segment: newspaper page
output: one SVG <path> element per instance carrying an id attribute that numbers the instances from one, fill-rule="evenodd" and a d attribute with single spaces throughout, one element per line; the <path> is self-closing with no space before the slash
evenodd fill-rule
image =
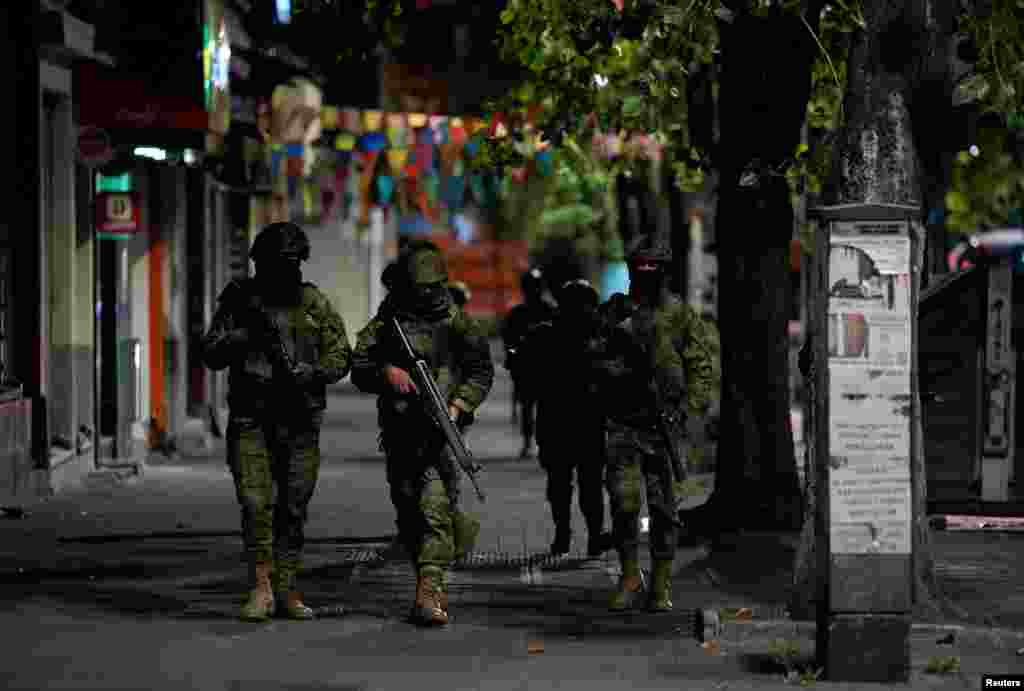
<path id="1" fill-rule="evenodd" d="M 830 475 L 831 551 L 836 554 L 884 553 L 909 555 L 911 543 L 910 417 L 911 303 L 911 249 L 907 222 L 832 222 L 829 264 L 828 346 L 830 381 Z"/>

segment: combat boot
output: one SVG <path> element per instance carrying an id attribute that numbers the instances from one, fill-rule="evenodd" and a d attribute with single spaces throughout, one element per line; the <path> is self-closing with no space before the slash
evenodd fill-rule
<path id="1" fill-rule="evenodd" d="M 560 523 L 556 525 L 555 537 L 550 549 L 551 556 L 562 556 L 570 553 L 571 543 L 571 530 L 568 523 Z"/>
<path id="2" fill-rule="evenodd" d="M 673 560 L 655 560 L 653 565 L 652 590 L 649 608 L 651 612 L 668 612 L 673 610 L 672 595 L 672 578 Z"/>
<path id="3" fill-rule="evenodd" d="M 631 609 L 639 604 L 644 592 L 644 586 L 638 559 L 628 559 L 622 561 L 622 576 L 620 580 L 619 588 L 612 596 L 609 603 L 609 611 L 623 611 Z"/>
<path id="4" fill-rule="evenodd" d="M 245 621 L 259 622 L 267 620 L 274 614 L 275 606 L 275 600 L 271 582 L 271 576 L 273 565 L 271 561 L 252 561 L 250 565 L 250 580 L 252 588 L 246 601 L 241 608 L 240 618 Z"/>
<path id="5" fill-rule="evenodd" d="M 293 571 L 279 560 L 278 567 L 274 572 L 272 580 L 275 600 L 275 609 L 282 615 L 289 619 L 298 620 L 307 620 L 314 619 L 315 615 L 312 609 L 304 604 L 302 595 L 293 587 L 294 578 Z"/>
<path id="6" fill-rule="evenodd" d="M 287 618 L 295 620 L 310 620 L 315 618 L 315 612 L 303 602 L 301 593 L 295 590 L 288 590 L 281 595 L 279 599 L 284 613 Z"/>
<path id="7" fill-rule="evenodd" d="M 448 624 L 447 598 L 442 587 L 442 575 L 437 568 L 426 567 L 420 570 L 418 574 L 415 601 L 411 618 L 417 623 L 427 626 L 442 626 Z"/>
<path id="8" fill-rule="evenodd" d="M 611 549 L 614 545 L 613 536 L 608 532 L 599 532 L 588 534 L 587 551 L 588 557 L 594 558 L 599 556 Z"/>

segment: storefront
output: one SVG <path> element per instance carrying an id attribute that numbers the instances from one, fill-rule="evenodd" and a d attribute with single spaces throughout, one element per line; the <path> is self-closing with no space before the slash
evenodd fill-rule
<path id="1" fill-rule="evenodd" d="M 196 254 L 208 272 L 215 274 L 217 263 L 211 263 L 207 248 L 190 246 L 190 241 L 205 237 L 207 199 L 194 193 L 205 188 L 206 175 L 201 169 L 211 122 L 202 104 L 184 95 L 152 92 L 143 81 L 112 71 L 86 65 L 76 69 L 77 88 L 83 95 L 79 110 L 80 124 L 107 133 L 116 157 L 109 164 L 89 173 L 97 208 L 91 221 L 97 244 L 97 375 L 100 407 L 99 424 L 104 443 L 99 459 L 132 459 L 152 449 L 169 449 L 185 421 L 188 392 L 189 304 L 196 288 L 189 285 L 189 258 Z"/>

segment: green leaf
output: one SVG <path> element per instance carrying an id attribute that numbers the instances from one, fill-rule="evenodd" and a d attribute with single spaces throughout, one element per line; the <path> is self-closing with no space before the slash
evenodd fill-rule
<path id="1" fill-rule="evenodd" d="M 622 113 L 624 117 L 637 117 L 642 111 L 644 103 L 642 97 L 636 95 L 632 95 L 624 98 L 622 105 Z"/>
<path id="2" fill-rule="evenodd" d="M 515 10 L 509 7 L 500 12 L 500 19 L 503 25 L 507 25 L 514 21 L 516 16 Z"/>
<path id="3" fill-rule="evenodd" d="M 945 205 L 948 210 L 955 213 L 965 212 L 968 208 L 968 202 L 966 196 L 961 192 L 953 190 L 947 193 L 945 199 Z"/>
<path id="4" fill-rule="evenodd" d="M 987 77 L 983 74 L 973 74 L 960 82 L 956 87 L 954 95 L 954 101 L 961 103 L 965 103 L 983 100 L 990 93 L 990 85 Z"/>

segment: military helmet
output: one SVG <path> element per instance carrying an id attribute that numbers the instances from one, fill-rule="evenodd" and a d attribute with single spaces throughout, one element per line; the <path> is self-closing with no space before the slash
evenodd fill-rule
<path id="1" fill-rule="evenodd" d="M 447 282 L 448 278 L 447 264 L 443 253 L 437 245 L 428 241 L 421 241 L 409 244 L 403 251 L 398 263 L 406 280 L 413 284 L 425 284 Z"/>
<path id="2" fill-rule="evenodd" d="M 598 292 L 589 281 L 581 278 L 568 281 L 563 284 L 558 291 L 558 301 L 560 306 L 576 307 L 575 306 L 587 305 L 591 307 L 596 307 L 600 301 L 600 297 Z"/>
<path id="3" fill-rule="evenodd" d="M 288 222 L 278 222 L 266 226 L 256 237 L 250 251 L 250 257 L 255 261 L 267 257 L 296 257 L 303 261 L 308 260 L 310 253 L 310 245 L 307 235 L 298 225 Z"/>
<path id="4" fill-rule="evenodd" d="M 459 306 L 463 306 L 468 303 L 471 298 L 471 291 L 465 282 L 461 281 L 453 281 L 448 284 L 449 291 L 451 292 L 453 299 Z"/>
<path id="5" fill-rule="evenodd" d="M 651 263 L 662 265 L 670 263 L 672 259 L 672 248 L 666 243 L 660 240 L 652 233 L 640 233 L 629 242 L 626 251 L 626 257 L 629 264 Z"/>
<path id="6" fill-rule="evenodd" d="M 520 278 L 521 288 L 524 294 L 528 294 L 532 292 L 540 292 L 543 285 L 543 272 L 538 268 L 534 267 L 522 274 Z"/>
<path id="7" fill-rule="evenodd" d="M 397 274 L 399 270 L 399 267 L 396 261 L 392 261 L 386 266 L 381 275 L 381 283 L 389 291 L 393 290 L 397 279 Z"/>

